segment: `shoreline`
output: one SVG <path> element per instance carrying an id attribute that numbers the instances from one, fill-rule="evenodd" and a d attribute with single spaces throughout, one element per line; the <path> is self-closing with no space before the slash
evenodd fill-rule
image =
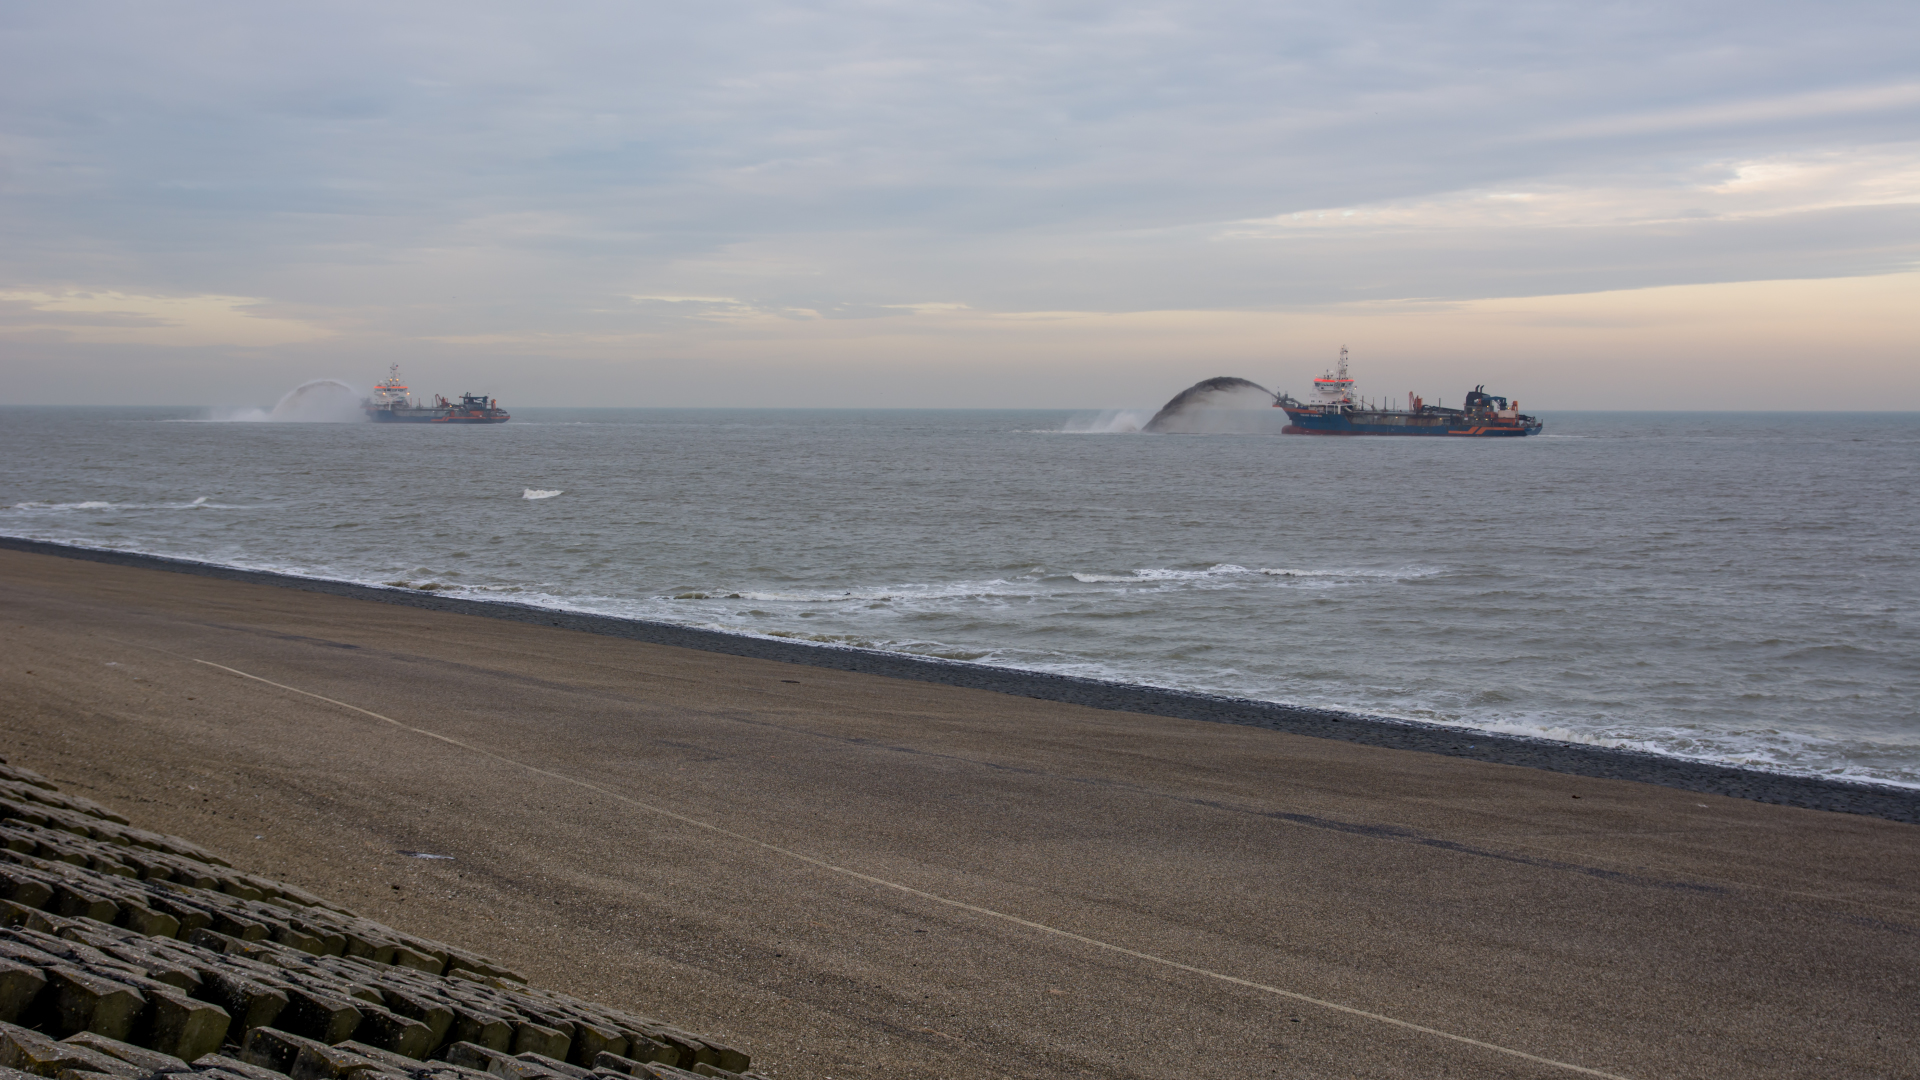
<path id="1" fill-rule="evenodd" d="M 416 608 L 546 626 L 706 652 L 959 687 L 1114 711 L 1253 727 L 1293 734 L 1596 778 L 1619 779 L 1760 802 L 1876 817 L 1920 825 L 1920 791 L 1892 785 L 1781 773 L 1699 762 L 1651 753 L 1322 709 L 819 643 L 783 640 L 615 616 L 563 611 L 508 601 L 467 599 L 162 556 L 0 535 L 0 549 L 279 587 Z"/>

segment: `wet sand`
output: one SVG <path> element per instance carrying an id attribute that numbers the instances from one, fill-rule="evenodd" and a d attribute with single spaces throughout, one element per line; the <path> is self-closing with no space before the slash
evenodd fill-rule
<path id="1" fill-rule="evenodd" d="M 244 866 L 340 899 L 376 919 L 494 955 L 545 985 L 633 1008 L 739 1044 L 778 1077 L 1142 1076 L 1461 1077 L 1878 1077 L 1910 1075 L 1920 1055 L 1920 828 L 1898 822 L 1201 720 L 1120 711 L 206 577 L 0 550 L 0 752 L 155 829 L 197 839 Z"/>

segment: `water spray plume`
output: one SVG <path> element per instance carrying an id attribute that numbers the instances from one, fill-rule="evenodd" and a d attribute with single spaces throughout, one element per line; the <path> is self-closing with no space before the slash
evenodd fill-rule
<path id="1" fill-rule="evenodd" d="M 279 422 L 335 423 L 363 422 L 366 418 L 361 406 L 361 395 L 346 383 L 333 379 L 319 379 L 304 384 L 287 393 L 267 416 L 268 421 Z"/>
<path id="2" fill-rule="evenodd" d="M 1235 377 L 1217 377 L 1204 380 L 1178 394 L 1157 412 L 1140 430 L 1151 433 L 1240 433 L 1266 431 L 1276 395 L 1251 381 Z"/>

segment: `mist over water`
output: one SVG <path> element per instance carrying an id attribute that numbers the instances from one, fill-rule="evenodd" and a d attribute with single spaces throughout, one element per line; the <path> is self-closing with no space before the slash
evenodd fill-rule
<path id="1" fill-rule="evenodd" d="M 361 406 L 365 395 L 344 382 L 333 379 L 318 379 L 303 384 L 286 393 L 271 410 L 252 408 L 216 412 L 209 419 L 221 422 L 339 423 L 360 423 L 368 420 Z"/>
<path id="2" fill-rule="evenodd" d="M 188 410 L 0 409 L 0 532 L 306 574 L 1176 687 L 1639 748 L 1750 766 L 1920 785 L 1920 415 L 1549 414 L 1549 434 L 1523 440 L 1318 439 L 1281 436 L 1083 438 L 1095 425 L 1139 431 L 1153 414 L 960 411 L 520 410 L 509 425 L 181 424 Z"/>

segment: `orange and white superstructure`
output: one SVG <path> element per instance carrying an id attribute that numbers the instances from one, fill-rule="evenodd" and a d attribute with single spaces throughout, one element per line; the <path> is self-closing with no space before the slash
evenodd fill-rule
<path id="1" fill-rule="evenodd" d="M 1314 404 L 1327 407 L 1351 406 L 1354 402 L 1355 381 L 1349 376 L 1349 364 L 1348 349 L 1343 345 L 1339 352 L 1337 365 L 1313 381 Z"/>
<path id="2" fill-rule="evenodd" d="M 374 406 L 407 408 L 412 407 L 409 388 L 400 378 L 398 363 L 392 363 L 390 367 L 388 378 L 375 384 L 373 397 L 369 399 L 369 404 Z"/>

